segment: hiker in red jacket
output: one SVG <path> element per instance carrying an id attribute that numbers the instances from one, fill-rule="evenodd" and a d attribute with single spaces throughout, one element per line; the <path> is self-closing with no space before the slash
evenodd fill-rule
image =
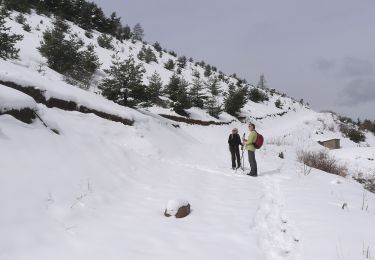
<path id="1" fill-rule="evenodd" d="M 243 146 L 241 140 L 241 139 L 238 133 L 238 129 L 236 128 L 234 128 L 228 139 L 229 149 L 231 153 L 232 167 L 232 169 L 236 169 L 236 160 L 237 162 L 237 168 L 240 168 L 241 166 L 241 161 L 240 156 L 239 145 Z"/>

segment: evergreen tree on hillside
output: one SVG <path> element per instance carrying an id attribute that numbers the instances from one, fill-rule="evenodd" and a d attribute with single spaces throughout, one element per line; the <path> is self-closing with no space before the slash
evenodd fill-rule
<path id="1" fill-rule="evenodd" d="M 155 42 L 153 45 L 153 46 L 157 52 L 162 52 L 162 48 L 159 42 Z"/>
<path id="2" fill-rule="evenodd" d="M 204 103 L 207 97 L 206 96 L 204 93 L 204 87 L 205 87 L 203 83 L 200 79 L 199 77 L 194 77 L 192 86 L 189 93 L 192 105 L 192 106 L 197 107 L 203 109 L 204 107 Z"/>
<path id="3" fill-rule="evenodd" d="M 184 69 L 186 66 L 187 60 L 186 56 L 182 56 L 178 58 L 177 61 L 177 65 L 179 68 Z"/>
<path id="4" fill-rule="evenodd" d="M 138 23 L 134 26 L 133 31 L 133 39 L 135 40 L 142 41 L 144 36 L 144 31 L 141 25 L 139 24 L 141 23 Z"/>
<path id="5" fill-rule="evenodd" d="M 94 73 L 99 66 L 99 61 L 92 47 L 89 49 L 83 49 L 84 44 L 81 40 L 74 36 L 69 34 L 69 28 L 66 23 L 59 19 L 54 22 L 54 27 L 51 29 L 47 29 L 43 34 L 43 39 L 39 48 L 38 49 L 43 57 L 47 58 L 47 63 L 50 68 L 66 76 L 66 79 L 69 83 L 85 87 L 87 87 Z"/>
<path id="6" fill-rule="evenodd" d="M 0 8 L 0 58 L 5 60 L 8 59 L 17 59 L 18 57 L 19 49 L 16 48 L 15 45 L 17 42 L 23 39 L 23 36 L 21 35 L 14 34 L 10 34 L 10 28 L 5 26 L 5 19 L 9 14 L 6 10 L 1 7 Z"/>
<path id="7" fill-rule="evenodd" d="M 153 104 L 158 104 L 160 103 L 160 99 L 159 97 L 161 94 L 163 83 L 161 78 L 159 74 L 155 71 L 149 79 L 149 84 L 146 92 L 148 101 L 152 103 Z"/>
<path id="8" fill-rule="evenodd" d="M 131 30 L 129 26 L 122 26 L 120 17 L 118 17 L 114 11 L 110 17 L 106 17 L 102 9 L 92 2 L 84 0 L 3 0 L 5 7 L 9 10 L 15 10 L 23 13 L 26 12 L 30 12 L 30 9 L 35 9 L 38 14 L 44 14 L 48 16 L 55 15 L 53 16 L 68 20 L 76 24 L 86 30 L 96 30 L 102 33 L 110 34 L 120 40 L 130 39 L 131 35 Z"/>
<path id="9" fill-rule="evenodd" d="M 232 84 L 230 84 L 228 90 L 228 92 L 225 97 L 224 102 L 224 111 L 233 116 L 238 117 L 240 111 L 246 103 L 247 95 L 247 88 L 243 86 L 236 86 Z"/>
<path id="10" fill-rule="evenodd" d="M 166 68 L 166 69 L 171 71 L 174 70 L 175 64 L 173 60 L 171 59 L 170 59 L 164 64 L 164 68 Z"/>
<path id="11" fill-rule="evenodd" d="M 217 96 L 221 93 L 220 86 L 220 82 L 218 78 L 216 77 L 210 77 L 207 82 L 206 85 L 207 88 L 209 92 L 212 96 Z"/>
<path id="12" fill-rule="evenodd" d="M 172 75 L 168 84 L 165 88 L 165 92 L 169 98 L 172 102 L 171 106 L 176 113 L 181 115 L 186 116 L 188 115 L 185 110 L 191 108 L 191 103 L 188 96 L 187 92 L 188 82 L 184 79 L 181 77 L 179 77 L 176 73 Z"/>
<path id="13" fill-rule="evenodd" d="M 205 104 L 205 107 L 210 115 L 216 118 L 218 118 L 220 114 L 222 111 L 222 105 L 219 103 L 218 96 L 221 92 L 219 84 L 219 79 L 216 77 L 210 77 L 207 83 L 206 82 L 206 87 L 208 91 L 209 95 L 207 100 Z"/>
<path id="14" fill-rule="evenodd" d="M 120 41 L 127 40 L 131 39 L 132 35 L 131 28 L 127 25 L 123 26 L 125 27 L 120 27 L 117 32 L 117 37 Z"/>
<path id="15" fill-rule="evenodd" d="M 118 18 L 116 12 L 113 12 L 107 21 L 105 25 L 105 30 L 106 30 L 108 34 L 113 35 L 117 35 L 118 33 L 118 31 L 121 27 L 122 26 L 120 21 L 121 19 L 119 16 Z"/>
<path id="16" fill-rule="evenodd" d="M 69 70 L 64 73 L 65 77 L 65 81 L 73 85 L 75 85 L 85 89 L 88 89 L 92 81 L 93 75 L 100 65 L 99 60 L 94 50 L 94 48 L 91 44 L 86 50 L 79 50 L 78 54 L 79 58 L 78 59 L 78 63 Z"/>
<path id="17" fill-rule="evenodd" d="M 98 45 L 103 48 L 110 50 L 114 50 L 114 47 L 112 43 L 113 41 L 113 37 L 109 35 L 105 34 L 100 34 L 102 35 L 98 36 L 97 41 Z"/>
<path id="18" fill-rule="evenodd" d="M 146 48 L 144 44 L 137 56 L 140 60 L 145 61 L 147 63 L 153 62 L 157 63 L 157 58 L 154 52 L 151 47 Z"/>
<path id="19" fill-rule="evenodd" d="M 204 72 L 204 76 L 206 77 L 210 77 L 212 73 L 212 69 L 210 65 L 206 64 L 208 65 L 205 65 L 204 70 L 205 68 Z"/>
<path id="20" fill-rule="evenodd" d="M 29 0 L 4 0 L 3 2 L 6 9 L 10 10 L 14 10 L 23 13 L 29 13 L 30 11 L 31 6 L 30 2 L 33 2 Z M 0 3 L 1 5 L 1 0 Z"/>
<path id="21" fill-rule="evenodd" d="M 134 59 L 132 56 L 122 62 L 118 56 L 119 55 L 113 55 L 112 60 L 112 64 L 109 70 L 104 70 L 109 76 L 102 81 L 103 82 L 99 85 L 99 89 L 102 90 L 102 95 L 111 100 L 121 105 L 133 107 L 134 106 L 145 100 L 144 87 L 142 83 L 143 75 L 146 72 L 141 64 L 136 64 Z"/>
<path id="22" fill-rule="evenodd" d="M 260 77 L 259 81 L 257 85 L 258 88 L 265 89 L 267 87 L 266 83 L 268 82 L 266 82 L 264 74 L 261 74 Z"/>

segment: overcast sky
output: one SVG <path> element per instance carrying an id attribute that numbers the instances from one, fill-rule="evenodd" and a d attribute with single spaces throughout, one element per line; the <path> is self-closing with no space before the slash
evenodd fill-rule
<path id="1" fill-rule="evenodd" d="M 298 99 L 303 98 L 316 110 L 332 110 L 355 118 L 360 117 L 375 120 L 375 0 L 256 0 L 106 0 L 94 0 L 108 14 L 114 10 L 122 18 L 122 22 L 128 24 L 132 27 L 139 21 L 145 30 L 145 40 L 152 42 L 159 41 L 164 48 L 175 50 L 179 54 L 205 61 L 229 74 L 236 72 L 241 78 L 246 78 L 249 83 L 257 83 L 260 74 L 264 73 L 269 86 Z"/>

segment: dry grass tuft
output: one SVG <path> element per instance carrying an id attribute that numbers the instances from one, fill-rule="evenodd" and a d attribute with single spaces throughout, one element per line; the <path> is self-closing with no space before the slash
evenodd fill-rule
<path id="1" fill-rule="evenodd" d="M 346 166 L 342 165 L 339 164 L 337 160 L 333 157 L 329 155 L 327 151 L 320 151 L 316 152 L 310 151 L 306 151 L 300 150 L 297 154 L 298 161 L 310 167 L 318 169 L 326 172 L 344 177 L 348 175 L 348 170 Z"/>

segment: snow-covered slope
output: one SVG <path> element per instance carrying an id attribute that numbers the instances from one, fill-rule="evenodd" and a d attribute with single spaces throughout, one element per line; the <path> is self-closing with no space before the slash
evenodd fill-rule
<path id="1" fill-rule="evenodd" d="M 37 71 L 43 61 L 36 49 L 42 32 L 32 30 L 20 44 L 20 61 L 0 61 L 0 80 L 14 82 L 24 87 L 33 86 L 45 91 L 46 98 L 53 97 L 71 101 L 81 105 L 134 120 L 132 126 L 106 120 L 95 115 L 52 108 L 32 101 L 29 97 L 0 85 L 0 106 L 9 102 L 13 108 L 32 107 L 43 120 L 44 124 L 37 118 L 32 124 L 25 124 L 6 114 L 0 116 L 0 259 L 14 260 L 25 259 L 111 259 L 275 259 L 366 259 L 366 252 L 375 251 L 374 219 L 375 215 L 375 196 L 349 177 L 344 178 L 313 169 L 308 175 L 296 158 L 297 150 L 324 150 L 315 140 L 339 135 L 337 123 L 331 114 L 313 112 L 288 98 L 283 99 L 286 110 L 280 110 L 273 105 L 277 94 L 264 104 L 247 103 L 242 113 L 256 124 L 257 130 L 265 136 L 266 144 L 256 153 L 259 169 L 259 178 L 250 178 L 241 171 L 230 171 L 230 157 L 227 147 L 227 137 L 233 127 L 239 128 L 241 136 L 247 126 L 237 121 L 221 126 L 203 126 L 180 123 L 176 124 L 157 115 L 166 112 L 157 107 L 142 111 L 121 107 L 89 91 L 85 91 L 64 83 L 61 76 L 45 67 L 43 74 Z M 341 137 L 344 149 L 330 152 L 347 165 L 350 172 L 356 174 L 357 170 L 370 175 L 374 169 L 375 137 L 368 135 L 368 147 L 359 147 L 348 139 Z M 191 204 L 192 213 L 184 219 L 167 218 L 163 215 L 167 202 L 172 199 L 185 199 Z M 50 19 L 33 14 L 27 17 L 33 28 L 43 19 L 41 27 L 50 25 Z M 97 47 L 104 68 L 109 65 L 111 52 Z M 147 69 L 150 74 L 157 69 L 166 81 L 169 75 L 162 65 L 152 64 Z M 201 110 L 192 109 L 196 119 L 210 120 L 209 116 Z M 131 47 L 136 50 L 137 44 L 125 42 L 124 56 Z M 11 21 L 12 31 L 21 32 L 21 26 Z M 229 115 L 223 115 L 222 121 L 233 120 Z M 189 77 L 191 70 L 183 70 L 184 76 Z M 74 30 L 83 35 L 83 31 L 73 26 Z M 59 134 L 52 132 L 50 128 L 57 129 Z M 278 158 L 281 151 L 285 159 Z M 287 112 L 282 116 L 277 116 L 281 112 Z"/>

